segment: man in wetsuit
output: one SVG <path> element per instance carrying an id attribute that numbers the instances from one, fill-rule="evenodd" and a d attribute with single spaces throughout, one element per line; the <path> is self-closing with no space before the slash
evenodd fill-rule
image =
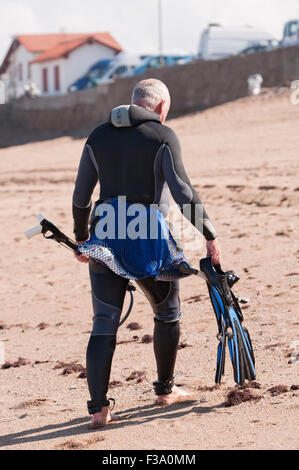
<path id="1" fill-rule="evenodd" d="M 200 230 L 206 239 L 207 256 L 212 256 L 214 265 L 220 262 L 220 252 L 216 238 L 216 232 L 196 192 L 190 182 L 185 171 L 181 156 L 180 144 L 175 133 L 164 124 L 170 105 L 170 96 L 167 88 L 160 80 L 149 79 L 138 82 L 133 91 L 132 104 L 128 106 L 120 106 L 112 110 L 109 122 L 99 126 L 92 132 L 85 144 L 78 171 L 73 197 L 74 232 L 77 243 L 82 243 L 89 238 L 88 221 L 90 221 L 90 235 L 94 234 L 98 219 L 95 215 L 95 210 L 98 205 L 120 196 L 125 196 L 128 202 L 147 204 L 155 204 L 166 216 L 169 204 L 169 189 L 175 201 L 192 224 Z M 90 425 L 91 430 L 103 426 L 117 418 L 110 413 L 107 393 L 111 368 L 120 316 L 129 279 L 118 276 L 106 267 L 89 260 L 89 267 L 94 314 L 92 330 L 87 349 L 86 362 L 88 384 L 91 400 L 87 402 L 89 413 L 93 415 Z M 173 377 L 180 332 L 180 318 L 179 281 L 156 281 L 150 277 L 137 281 L 151 305 L 154 313 L 154 350 L 157 367 L 157 381 L 153 382 L 158 404 L 165 405 L 188 399 L 189 394 L 174 386 Z M 90 217 L 92 193 L 98 180 L 100 184 L 100 196 Z M 86 255 L 76 255 L 79 262 L 88 262 Z M 183 211 L 186 206 L 191 210 Z"/>

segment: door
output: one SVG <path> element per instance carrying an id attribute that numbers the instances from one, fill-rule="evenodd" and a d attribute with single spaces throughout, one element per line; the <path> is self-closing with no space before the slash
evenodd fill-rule
<path id="1" fill-rule="evenodd" d="M 58 65 L 54 67 L 54 83 L 55 91 L 60 91 L 60 70 Z"/>
<path id="2" fill-rule="evenodd" d="M 43 93 L 47 93 L 48 91 L 48 70 L 47 68 L 43 68 L 42 71 L 42 79 L 43 89 Z"/>
<path id="3" fill-rule="evenodd" d="M 23 70 L 21 62 L 19 65 L 19 81 L 22 81 L 23 79 Z"/>

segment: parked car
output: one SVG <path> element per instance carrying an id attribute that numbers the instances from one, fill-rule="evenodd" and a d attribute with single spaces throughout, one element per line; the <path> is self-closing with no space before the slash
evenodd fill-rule
<path id="1" fill-rule="evenodd" d="M 81 77 L 71 84 L 68 89 L 69 92 L 73 92 L 93 87 L 93 77 L 100 76 L 104 74 L 111 63 L 113 59 L 103 59 L 105 60 L 101 60 L 96 63 L 88 70 L 86 74 Z"/>
<path id="2" fill-rule="evenodd" d="M 133 71 L 135 67 L 140 61 L 140 56 L 119 55 L 121 56 L 113 59 L 105 59 L 101 60 L 93 65 L 84 76 L 80 78 L 70 85 L 68 89 L 69 92 L 73 92 L 98 86 L 98 85 L 102 83 L 106 83 L 110 81 L 114 78 L 118 76 L 126 76 L 133 75 Z"/>
<path id="3" fill-rule="evenodd" d="M 188 55 L 164 55 L 162 56 L 158 55 L 156 56 L 145 56 L 141 61 L 134 69 L 133 74 L 138 75 L 145 73 L 148 69 L 153 68 L 160 68 L 166 66 L 171 66 L 180 64 L 181 65 L 186 64 L 190 62 L 194 59 L 194 56 Z"/>
<path id="4" fill-rule="evenodd" d="M 283 46 L 288 46 L 295 45 L 299 44 L 299 19 L 295 20 L 288 21 L 285 25 L 284 28 L 282 43 Z"/>
<path id="5" fill-rule="evenodd" d="M 275 40 L 274 36 L 261 28 L 248 26 L 222 26 L 218 24 L 210 24 L 202 33 L 199 46 L 198 54 L 200 58 L 207 60 L 213 60 L 222 59 L 232 55 L 238 54 L 245 49 L 255 45 L 264 41 L 270 41 Z"/>

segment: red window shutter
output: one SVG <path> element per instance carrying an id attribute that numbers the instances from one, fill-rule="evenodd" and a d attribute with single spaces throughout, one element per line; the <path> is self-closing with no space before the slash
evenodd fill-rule
<path id="1" fill-rule="evenodd" d="M 42 71 L 42 76 L 43 88 L 43 92 L 48 92 L 48 72 L 47 68 L 43 68 Z"/>
<path id="2" fill-rule="evenodd" d="M 23 77 L 23 75 L 22 64 L 19 64 L 19 80 L 22 81 Z"/>
<path id="3" fill-rule="evenodd" d="M 54 69 L 54 77 L 55 87 L 55 91 L 59 91 L 60 89 L 60 73 L 59 66 L 55 66 Z"/>

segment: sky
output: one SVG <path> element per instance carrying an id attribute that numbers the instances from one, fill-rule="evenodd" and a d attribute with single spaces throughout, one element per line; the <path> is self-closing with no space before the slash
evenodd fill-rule
<path id="1" fill-rule="evenodd" d="M 0 60 L 1 62 L 10 44 L 12 35 L 21 34 L 67 32 L 95 32 L 108 31 L 120 42 L 124 49 L 130 52 L 158 53 L 158 0 L 0 0 Z M 161 0 L 162 5 L 163 31 L 163 47 L 168 52 L 183 51 L 187 53 L 196 53 L 201 32 L 206 25 L 211 22 L 216 22 L 227 25 L 240 25 L 249 24 L 255 26 L 261 26 L 281 40 L 284 23 L 288 20 L 299 18 L 299 0 Z"/>

